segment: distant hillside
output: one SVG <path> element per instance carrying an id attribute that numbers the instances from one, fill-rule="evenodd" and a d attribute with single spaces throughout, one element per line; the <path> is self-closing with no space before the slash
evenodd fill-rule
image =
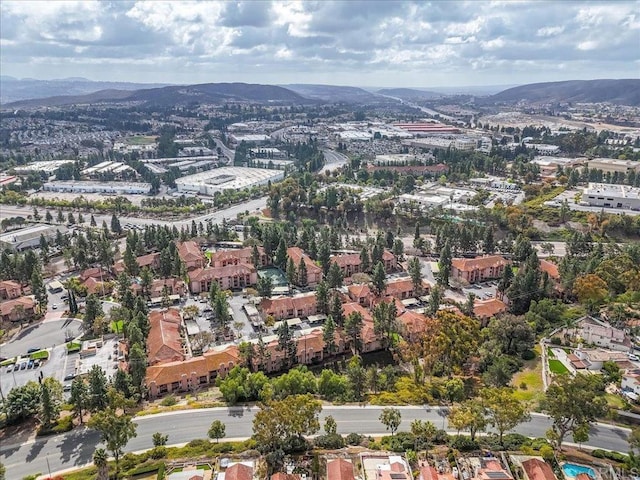
<path id="1" fill-rule="evenodd" d="M 387 88 L 376 91 L 378 94 L 392 97 L 396 97 L 405 100 L 422 100 L 427 99 L 440 98 L 442 95 L 438 93 L 430 91 L 426 91 L 414 89 L 406 88 Z"/>
<path id="2" fill-rule="evenodd" d="M 487 98 L 487 103 L 516 103 L 520 101 L 526 101 L 532 103 L 558 103 L 562 102 L 593 103 L 607 102 L 615 104 L 634 106 L 640 106 L 640 79 L 621 79 L 617 80 L 604 79 L 581 81 L 582 80 L 529 84 L 511 88 Z"/>
<path id="3" fill-rule="evenodd" d="M 195 102 L 216 104 L 232 101 L 247 101 L 261 103 L 269 103 L 273 102 L 291 104 L 311 103 L 310 101 L 290 90 L 278 86 L 238 83 L 214 83 L 185 86 L 171 86 L 133 91 L 111 90 L 104 90 L 86 95 L 74 96 L 64 96 L 22 101 L 9 104 L 5 107 L 18 108 L 45 106 L 57 106 L 75 104 L 109 103 L 128 102 L 142 102 L 155 105 L 173 105 L 186 104 Z"/>
<path id="4" fill-rule="evenodd" d="M 289 85 L 284 85 L 284 87 L 297 93 L 307 98 L 319 100 L 326 102 L 363 103 L 379 103 L 386 100 L 359 87 L 307 84 L 291 84 Z"/>
<path id="5" fill-rule="evenodd" d="M 167 84 L 150 83 L 148 84 L 124 82 L 111 82 L 93 81 L 78 77 L 71 78 L 48 80 L 41 80 L 28 78 L 20 79 L 14 77 L 2 75 L 0 79 L 0 104 L 30 99 L 45 98 L 56 96 L 72 96 L 83 95 L 103 90 L 123 90 L 127 91 L 166 86 Z"/>

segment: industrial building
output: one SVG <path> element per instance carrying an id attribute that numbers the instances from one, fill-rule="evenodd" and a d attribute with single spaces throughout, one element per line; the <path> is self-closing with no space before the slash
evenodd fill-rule
<path id="1" fill-rule="evenodd" d="M 23 166 L 14 167 L 13 170 L 17 173 L 33 172 L 34 171 L 39 172 L 43 172 L 48 174 L 52 174 L 56 172 L 60 167 L 66 164 L 74 163 L 74 160 L 52 160 L 48 161 L 41 161 L 33 162 Z"/>
<path id="2" fill-rule="evenodd" d="M 231 140 L 236 144 L 240 144 L 242 142 L 249 144 L 262 144 L 267 142 L 271 140 L 270 136 L 263 134 L 257 134 L 235 135 L 235 134 L 230 136 Z"/>
<path id="3" fill-rule="evenodd" d="M 640 188 L 626 186 L 622 185 L 595 183 L 589 183 L 588 187 L 583 188 L 582 202 L 585 202 L 592 206 L 623 209 L 640 210 Z"/>
<path id="4" fill-rule="evenodd" d="M 600 170 L 604 173 L 610 172 L 612 174 L 616 172 L 627 174 L 631 171 L 635 171 L 636 173 L 640 173 L 640 162 L 607 158 L 595 158 L 587 161 L 587 167 L 591 170 Z"/>
<path id="5" fill-rule="evenodd" d="M 98 164 L 83 170 L 80 174 L 91 177 L 97 176 L 101 174 L 110 173 L 117 175 L 121 174 L 124 172 L 129 171 L 133 172 L 133 169 L 129 166 L 121 162 L 109 161 L 105 161 Z"/>
<path id="6" fill-rule="evenodd" d="M 64 193 L 98 193 L 124 195 L 135 194 L 148 194 L 151 188 L 150 183 L 126 182 L 111 182 L 77 181 L 56 181 L 52 182 L 48 182 L 43 185 L 43 190 Z"/>
<path id="7" fill-rule="evenodd" d="M 282 180 L 284 177 L 284 172 L 280 170 L 273 170 L 243 167 L 223 167 L 196 174 L 183 177 L 176 180 L 178 192 L 183 193 L 198 193 L 203 195 L 214 196 L 216 192 L 221 192 L 225 190 L 240 190 L 247 189 L 252 187 Z"/>
<path id="8" fill-rule="evenodd" d="M 40 242 L 40 237 L 43 236 L 48 240 L 54 239 L 59 231 L 65 235 L 68 229 L 64 226 L 56 226 L 41 224 L 27 227 L 20 229 L 7 232 L 0 235 L 0 247 L 3 249 L 8 249 L 16 251 L 21 251 L 39 246 Z"/>

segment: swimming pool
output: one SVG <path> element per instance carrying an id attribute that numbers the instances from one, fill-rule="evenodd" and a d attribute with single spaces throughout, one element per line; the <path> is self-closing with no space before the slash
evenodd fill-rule
<path id="1" fill-rule="evenodd" d="M 597 479 L 595 472 L 592 468 L 580 465 L 569 463 L 565 463 L 562 467 L 563 472 L 567 478 L 575 478 L 581 473 L 586 473 L 590 477 L 595 480 Z"/>

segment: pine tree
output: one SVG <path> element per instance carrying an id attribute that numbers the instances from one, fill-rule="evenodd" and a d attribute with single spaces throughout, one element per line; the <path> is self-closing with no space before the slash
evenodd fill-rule
<path id="1" fill-rule="evenodd" d="M 441 251 L 440 256 L 439 267 L 440 269 L 439 274 L 438 283 L 446 287 L 449 285 L 449 280 L 451 273 L 452 265 L 452 261 L 451 248 L 449 240 L 447 239 Z"/>
<path id="2" fill-rule="evenodd" d="M 297 284 L 297 272 L 295 264 L 292 258 L 290 256 L 287 263 L 287 264 L 286 272 L 287 280 L 290 285 L 294 285 Z"/>
<path id="3" fill-rule="evenodd" d="M 323 340 L 325 345 L 324 347 L 328 355 L 331 356 L 337 352 L 337 346 L 335 342 L 335 332 L 336 326 L 332 316 L 328 316 L 328 317 L 323 326 Z"/>
<path id="4" fill-rule="evenodd" d="M 329 309 L 329 289 L 327 283 L 323 280 L 317 285 L 316 290 L 316 302 L 318 311 L 323 314 L 327 314 Z"/>
<path id="5" fill-rule="evenodd" d="M 371 287 L 375 295 L 379 297 L 383 294 L 386 288 L 386 273 L 382 262 L 378 262 L 375 267 L 373 273 Z"/>
<path id="6" fill-rule="evenodd" d="M 329 288 L 333 288 L 333 289 L 342 287 L 343 283 L 343 275 L 342 271 L 336 262 L 332 262 L 327 276 L 327 281 Z"/>
<path id="7" fill-rule="evenodd" d="M 276 252 L 275 259 L 275 263 L 279 268 L 284 269 L 287 263 L 287 250 L 286 245 L 283 238 L 281 239 L 278 245 Z"/>
<path id="8" fill-rule="evenodd" d="M 301 258 L 298 268 L 298 275 L 297 273 L 298 281 L 298 285 L 302 287 L 306 287 L 308 284 L 308 276 L 306 264 L 304 260 L 304 258 Z"/>

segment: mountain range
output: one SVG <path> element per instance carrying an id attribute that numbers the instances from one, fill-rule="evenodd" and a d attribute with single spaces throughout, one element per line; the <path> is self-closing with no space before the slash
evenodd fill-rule
<path id="1" fill-rule="evenodd" d="M 18 108 L 80 104 L 135 102 L 156 105 L 184 105 L 192 103 L 217 104 L 231 102 L 244 102 L 293 105 L 322 103 L 379 104 L 394 101 L 391 97 L 409 101 L 422 101 L 440 98 L 447 95 L 426 90 L 402 88 L 388 88 L 370 91 L 358 87 L 308 84 L 294 84 L 281 86 L 240 83 L 212 83 L 193 85 L 156 86 L 127 83 L 91 82 L 85 79 L 73 79 L 45 81 L 27 79 L 18 80 L 2 76 L 0 80 L 0 91 L 5 99 L 10 91 L 15 96 L 19 90 L 14 84 L 22 84 L 23 93 L 32 91 L 35 84 L 40 93 L 57 89 L 70 94 L 41 98 L 35 97 L 4 103 L 3 107 Z M 640 106 L 640 79 L 623 79 L 617 80 L 566 81 L 530 84 L 509 88 L 496 94 L 475 98 L 479 106 L 513 104 L 523 101 L 531 103 L 551 103 L 574 102 L 590 103 L 607 102 L 624 105 Z M 89 88 L 92 84 L 95 89 L 89 93 L 77 91 Z M 65 82 L 70 86 L 65 90 Z M 106 85 L 110 88 L 99 89 Z"/>

